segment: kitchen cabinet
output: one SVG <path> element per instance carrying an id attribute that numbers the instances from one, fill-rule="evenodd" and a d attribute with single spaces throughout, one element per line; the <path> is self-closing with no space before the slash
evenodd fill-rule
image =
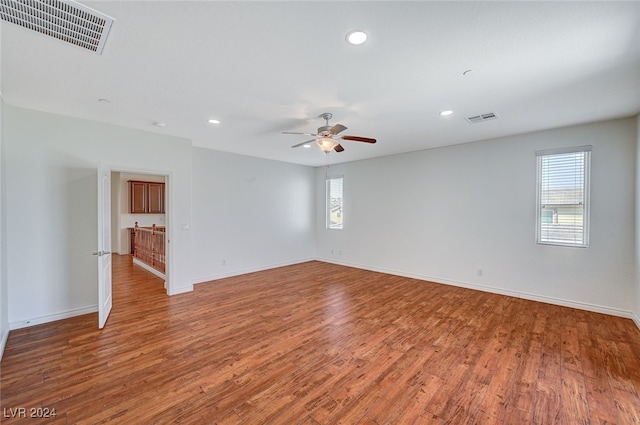
<path id="1" fill-rule="evenodd" d="M 142 214 L 147 213 L 160 214 L 165 213 L 165 184 L 156 182 L 133 181 L 129 181 L 130 203 L 129 208 L 129 212 L 133 214 Z"/>
<path id="2" fill-rule="evenodd" d="M 165 187 L 165 183 L 148 183 L 147 190 L 147 200 L 148 212 L 157 214 L 165 212 L 165 204 L 164 200 L 165 196 L 164 191 Z"/>

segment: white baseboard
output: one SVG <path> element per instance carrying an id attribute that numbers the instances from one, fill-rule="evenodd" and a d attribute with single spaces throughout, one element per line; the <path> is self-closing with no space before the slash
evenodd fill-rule
<path id="1" fill-rule="evenodd" d="M 145 263 L 134 257 L 133 260 L 133 264 L 137 265 L 143 268 L 158 277 L 162 279 L 166 279 L 165 275 L 161 272 L 148 265 Z"/>
<path id="2" fill-rule="evenodd" d="M 96 305 L 70 310 L 60 313 L 14 322 L 9 322 L 9 329 L 12 330 L 33 326 L 73 317 L 86 314 L 98 312 L 98 306 Z M 96 325 L 97 327 L 97 320 Z"/>
<path id="3" fill-rule="evenodd" d="M 307 258 L 286 262 L 267 265 L 258 267 L 242 269 L 224 273 L 221 273 L 204 277 L 196 278 L 193 281 L 194 284 L 204 283 L 230 277 L 239 276 L 245 274 L 263 271 L 271 269 L 293 265 L 311 261 L 315 260 L 315 258 Z"/>
<path id="4" fill-rule="evenodd" d="M 180 294 L 189 292 L 193 291 L 193 285 L 190 285 L 181 287 L 176 288 L 172 288 L 174 289 L 167 294 L 170 295 L 170 296 Z"/>
<path id="5" fill-rule="evenodd" d="M 316 258 L 316 260 L 329 263 L 366 270 L 405 277 L 442 284 L 445 284 L 470 289 L 529 300 L 594 312 L 599 313 L 632 319 L 640 329 L 640 320 L 637 315 L 630 311 L 593 304 L 522 292 L 465 282 L 451 280 L 447 279 L 404 272 L 396 270 L 374 267 L 359 264 L 343 262 L 325 258 Z"/>
<path id="6" fill-rule="evenodd" d="M 9 330 L 5 330 L 1 336 L 0 334 L 0 360 L 1 360 L 3 355 L 6 344 L 9 334 Z"/>
<path id="7" fill-rule="evenodd" d="M 639 329 L 640 329 L 640 317 L 638 317 L 638 315 L 634 313 L 632 313 L 632 317 L 631 318 Z"/>

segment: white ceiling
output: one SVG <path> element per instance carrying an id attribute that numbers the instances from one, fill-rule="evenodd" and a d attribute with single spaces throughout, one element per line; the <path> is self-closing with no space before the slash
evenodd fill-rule
<path id="1" fill-rule="evenodd" d="M 345 152 L 329 154 L 330 164 L 462 143 L 580 123 L 634 115 L 640 113 L 640 2 L 381 2 L 377 1 L 331 2 L 83 1 L 87 5 L 116 19 L 102 56 L 2 21 L 2 94 L 7 104 L 188 138 L 196 146 L 314 166 L 325 165 L 325 156 L 319 149 L 289 148 L 310 137 L 280 134 L 284 131 L 314 132 L 324 121 L 317 116 L 326 111 L 335 114 L 331 124 L 340 123 L 349 127 L 343 134 L 377 138 L 377 145 L 344 141 Z M 366 30 L 370 39 L 362 46 L 347 45 L 345 35 L 352 29 Z M 500 119 L 469 125 L 465 117 L 496 111 Z M 438 116 L 443 109 L 455 110 L 451 117 Z M 221 120 L 219 126 L 207 123 L 209 117 Z M 154 126 L 153 122 L 167 122 L 164 128 Z"/>

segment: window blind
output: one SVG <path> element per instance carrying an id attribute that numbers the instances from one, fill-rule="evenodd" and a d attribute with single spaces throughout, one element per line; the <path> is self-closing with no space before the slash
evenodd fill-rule
<path id="1" fill-rule="evenodd" d="M 537 160 L 537 242 L 541 244 L 549 244 L 584 247 L 588 246 L 588 220 L 589 178 L 591 146 L 586 146 L 574 148 L 543 151 L 536 152 Z"/>
<path id="2" fill-rule="evenodd" d="M 334 178 L 327 178 L 327 191 L 326 214 L 326 229 L 343 229 L 343 177 L 336 177 Z"/>

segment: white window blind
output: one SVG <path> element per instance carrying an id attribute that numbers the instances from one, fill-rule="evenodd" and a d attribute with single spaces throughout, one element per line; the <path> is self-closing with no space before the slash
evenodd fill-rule
<path id="1" fill-rule="evenodd" d="M 573 148 L 542 151 L 536 152 L 537 160 L 537 243 L 569 246 L 588 247 L 589 223 L 589 180 L 591 145 Z"/>
<path id="2" fill-rule="evenodd" d="M 334 177 L 332 178 L 327 178 L 326 183 L 327 200 L 326 205 L 326 229 L 343 229 L 343 177 Z"/>

